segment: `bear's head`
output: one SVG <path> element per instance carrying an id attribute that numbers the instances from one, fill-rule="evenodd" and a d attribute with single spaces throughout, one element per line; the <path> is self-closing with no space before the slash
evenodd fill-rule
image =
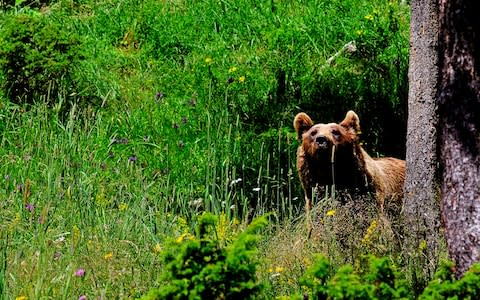
<path id="1" fill-rule="evenodd" d="M 303 113 L 297 114 L 294 120 L 294 127 L 297 133 L 298 138 L 302 145 L 303 150 L 307 156 L 318 159 L 330 157 L 334 145 L 335 147 L 335 153 L 343 148 L 353 148 L 358 141 L 358 134 L 360 131 L 359 119 L 356 113 L 352 111 L 348 111 L 344 120 L 338 124 L 334 123 L 322 124 L 314 124 L 312 120 L 307 114 Z"/>

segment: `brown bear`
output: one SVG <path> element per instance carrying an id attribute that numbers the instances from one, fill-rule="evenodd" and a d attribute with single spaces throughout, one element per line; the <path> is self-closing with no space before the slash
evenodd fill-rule
<path id="1" fill-rule="evenodd" d="M 383 212 L 385 200 L 393 198 L 399 199 L 402 193 L 405 176 L 405 160 L 387 157 L 383 158 L 372 158 L 362 147 L 359 141 L 360 126 L 357 114 L 350 110 L 343 121 L 339 124 L 334 123 L 322 124 L 314 124 L 310 117 L 304 113 L 297 114 L 294 120 L 294 127 L 301 143 L 297 152 L 297 167 L 305 194 L 307 209 L 311 208 L 312 190 L 322 191 L 326 186 L 335 185 L 335 190 L 342 191 L 347 191 L 350 195 L 359 193 L 375 195 L 378 206 Z"/>

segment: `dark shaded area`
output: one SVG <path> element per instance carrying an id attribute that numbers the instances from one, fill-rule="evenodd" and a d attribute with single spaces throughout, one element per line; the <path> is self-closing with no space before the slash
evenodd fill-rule
<path id="1" fill-rule="evenodd" d="M 365 100 L 358 100 L 353 97 L 349 98 L 345 98 L 334 90 L 329 86 L 321 86 L 320 83 L 314 95 L 315 100 L 300 107 L 305 111 L 311 112 L 312 118 L 319 123 L 325 123 L 338 122 L 342 120 L 348 110 L 354 110 L 358 115 L 360 119 L 360 125 L 362 132 L 360 137 L 367 152 L 374 157 L 379 156 L 391 156 L 404 159 L 405 155 L 406 125 L 407 117 L 407 86 L 405 86 L 400 99 L 401 104 L 392 104 L 390 98 L 372 91 L 371 90 L 360 96 Z"/>
<path id="2" fill-rule="evenodd" d="M 5 10 L 14 8 L 16 6 L 20 7 L 41 8 L 50 4 L 53 3 L 58 2 L 54 0 L 53 1 L 49 0 L 33 0 L 25 1 L 20 4 L 16 5 L 16 1 L 14 0 L 3 0 L 1 1 L 0 2 L 0 9 L 5 9 Z"/>

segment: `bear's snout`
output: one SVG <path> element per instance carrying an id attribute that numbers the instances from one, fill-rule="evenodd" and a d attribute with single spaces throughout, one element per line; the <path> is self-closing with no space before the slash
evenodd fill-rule
<path id="1" fill-rule="evenodd" d="M 315 137 L 315 142 L 318 146 L 319 148 L 326 149 L 329 147 L 329 141 L 326 136 L 322 135 L 317 135 L 319 136 Z"/>

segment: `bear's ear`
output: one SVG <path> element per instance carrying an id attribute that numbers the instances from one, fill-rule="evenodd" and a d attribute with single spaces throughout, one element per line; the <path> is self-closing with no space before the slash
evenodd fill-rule
<path id="1" fill-rule="evenodd" d="M 340 124 L 343 127 L 355 134 L 359 134 L 360 132 L 360 124 L 358 115 L 353 111 L 349 110 L 351 111 L 348 111 L 345 118 Z"/>
<path id="2" fill-rule="evenodd" d="M 298 113 L 295 118 L 293 124 L 295 129 L 297 133 L 297 137 L 301 142 L 303 133 L 309 130 L 314 124 L 311 118 L 306 114 L 302 112 L 303 113 Z"/>

